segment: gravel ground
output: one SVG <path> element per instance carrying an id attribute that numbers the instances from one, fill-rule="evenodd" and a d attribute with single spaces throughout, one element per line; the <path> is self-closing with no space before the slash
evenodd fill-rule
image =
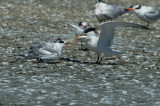
<path id="1" fill-rule="evenodd" d="M 22 51 L 26 50 L 31 44 L 34 41 L 47 41 L 51 42 L 60 37 L 65 40 L 68 39 L 73 38 L 75 29 L 66 25 L 66 23 L 70 23 L 77 24 L 81 21 L 85 21 L 99 29 L 98 22 L 94 14 L 94 5 L 95 1 L 89 0 L 14 0 L 1 0 L 0 3 L 0 67 L 0 105 L 67 105 L 87 105 L 91 106 L 96 105 L 154 105 L 160 105 L 160 46 L 160 31 L 153 31 L 131 28 L 120 28 L 116 29 L 113 48 L 124 52 L 127 54 L 120 56 L 115 56 L 104 58 L 101 65 L 92 63 L 97 59 L 96 54 L 90 51 L 83 51 L 79 49 L 80 47 L 79 43 L 70 48 L 65 47 L 62 52 L 62 54 L 59 59 L 54 60 L 48 63 L 37 63 L 36 60 L 29 60 L 16 62 L 12 62 L 17 58 L 12 56 L 14 54 L 18 54 Z M 138 0 L 120 0 L 122 1 L 113 0 L 108 3 L 125 5 L 127 7 L 134 4 L 143 4 L 158 7 L 160 3 L 158 0 L 153 1 L 147 0 L 140 1 Z M 121 21 L 138 23 L 146 26 L 146 23 L 138 19 L 135 14 L 130 12 L 119 17 L 115 21 Z M 160 21 L 151 24 L 151 28 L 160 28 Z"/>

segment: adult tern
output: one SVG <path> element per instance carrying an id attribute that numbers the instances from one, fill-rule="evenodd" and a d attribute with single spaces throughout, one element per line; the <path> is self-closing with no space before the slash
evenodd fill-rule
<path id="1" fill-rule="evenodd" d="M 102 0 L 98 0 L 95 5 L 95 14 L 97 18 L 100 23 L 106 20 L 111 20 L 118 17 L 119 16 L 127 12 L 127 11 L 123 6 L 119 5 L 113 5 L 104 3 Z"/>
<path id="2" fill-rule="evenodd" d="M 89 23 L 86 22 L 81 22 L 79 23 L 79 26 L 82 30 L 77 29 L 75 32 L 76 37 L 81 34 L 88 28 L 92 27 L 89 25 Z M 81 49 L 83 47 L 83 45 L 81 40 Z M 83 30 L 83 31 L 82 31 Z"/>
<path id="3" fill-rule="evenodd" d="M 138 5 L 131 6 L 130 8 L 126 8 L 127 10 L 131 10 L 134 11 L 135 14 L 142 20 L 146 22 L 147 22 L 147 25 L 148 27 L 151 22 L 154 22 L 160 19 L 160 9 L 154 7 L 148 6 L 146 6 L 138 4 Z"/>
<path id="4" fill-rule="evenodd" d="M 62 49 L 64 46 L 65 45 L 65 46 L 69 47 L 70 46 L 66 45 L 65 44 L 69 42 L 71 40 L 68 40 L 65 42 L 60 39 L 62 38 L 58 38 L 55 42 L 33 42 L 31 47 L 30 47 L 28 51 L 23 52 L 19 55 L 13 55 L 16 56 L 22 56 L 19 58 L 17 58 L 17 62 L 19 60 L 32 59 L 36 59 L 40 62 L 47 62 L 49 60 L 53 59 L 57 59 L 61 54 Z"/>
<path id="5" fill-rule="evenodd" d="M 96 36 L 95 29 L 96 28 L 88 28 L 84 33 L 87 35 L 85 36 L 84 37 L 82 33 L 78 38 L 82 40 L 84 42 L 85 42 L 86 47 L 90 50 L 96 53 L 98 56 L 96 63 L 100 63 L 102 59 L 102 57 L 105 57 L 115 55 L 123 54 L 122 52 L 113 50 L 112 51 L 111 47 L 114 37 L 115 28 L 118 27 L 131 27 L 145 29 L 149 29 L 148 27 L 141 25 L 132 23 L 124 22 L 107 22 L 109 23 L 104 23 L 100 25 L 101 29 L 100 34 L 100 36 Z"/>

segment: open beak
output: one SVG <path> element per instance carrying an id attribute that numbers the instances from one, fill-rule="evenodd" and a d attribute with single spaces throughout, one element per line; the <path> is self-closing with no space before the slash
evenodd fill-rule
<path id="1" fill-rule="evenodd" d="M 74 41 L 73 44 L 74 44 L 80 40 L 76 39 L 75 43 Z"/>
<path id="2" fill-rule="evenodd" d="M 134 11 L 136 9 L 130 8 L 125 8 L 125 10 L 130 10 Z"/>
<path id="3" fill-rule="evenodd" d="M 66 40 L 65 43 L 65 44 L 71 41 L 73 39 L 68 39 L 70 40 Z M 72 47 L 73 46 L 67 45 L 64 46 L 68 47 Z"/>
<path id="4" fill-rule="evenodd" d="M 66 45 L 64 46 L 68 47 L 72 47 L 74 46 Z"/>
<path id="5" fill-rule="evenodd" d="M 72 43 L 75 44 L 79 39 L 78 38 L 83 35 L 81 34 L 79 34 L 75 39 L 74 37 L 75 42 Z"/>
<path id="6" fill-rule="evenodd" d="M 74 40 L 78 39 L 81 35 L 82 37 L 82 34 L 80 34 L 75 38 L 74 39 Z"/>
<path id="7" fill-rule="evenodd" d="M 70 40 L 66 40 L 65 43 L 65 44 L 71 41 L 73 39 L 68 39 Z"/>

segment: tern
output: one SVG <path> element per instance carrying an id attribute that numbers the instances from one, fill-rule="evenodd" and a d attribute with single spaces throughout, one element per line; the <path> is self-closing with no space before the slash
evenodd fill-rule
<path id="1" fill-rule="evenodd" d="M 95 5 L 95 14 L 97 18 L 97 19 L 100 23 L 106 20 L 111 20 L 118 17 L 119 16 L 127 12 L 129 10 L 126 10 L 123 6 L 119 5 L 113 5 L 104 3 L 102 0 L 98 0 Z"/>
<path id="2" fill-rule="evenodd" d="M 97 36 L 96 37 L 95 28 L 89 28 L 84 32 L 85 36 L 82 35 L 84 34 L 79 35 L 77 39 L 81 39 L 85 44 L 87 48 L 91 51 L 95 52 L 96 53 L 98 57 L 96 63 L 100 63 L 102 61 L 102 57 L 106 57 L 110 56 L 115 55 L 123 54 L 123 52 L 112 50 L 111 47 L 114 37 L 115 28 L 118 27 L 132 27 L 136 28 L 149 29 L 148 27 L 141 25 L 132 23 L 124 22 L 107 22 L 109 23 L 104 23 L 100 25 L 101 29 L 100 34 L 101 35 Z"/>
<path id="3" fill-rule="evenodd" d="M 149 27 L 149 24 L 152 22 L 154 22 L 160 19 L 160 9 L 154 7 L 148 6 L 146 6 L 138 4 L 138 5 L 131 6 L 130 8 L 126 8 L 126 10 L 130 10 L 134 11 L 135 14 L 142 20 L 146 22 L 147 22 L 147 26 Z"/>
<path id="4" fill-rule="evenodd" d="M 91 27 L 90 24 L 86 22 L 81 22 L 79 23 L 79 26 L 82 30 L 77 29 L 75 32 L 76 38 L 78 35 L 82 34 L 86 29 Z M 81 49 L 83 47 L 83 45 L 81 40 Z M 82 31 L 83 30 L 83 31 Z"/>
<path id="5" fill-rule="evenodd" d="M 32 46 L 30 47 L 28 51 L 23 52 L 19 55 L 13 55 L 16 56 L 21 56 L 19 59 L 18 57 L 16 61 L 21 60 L 32 59 L 36 59 L 40 62 L 47 62 L 49 60 L 53 59 L 57 59 L 61 54 L 62 49 L 64 46 L 71 47 L 68 45 L 64 45 L 70 41 L 71 40 L 68 40 L 65 42 L 60 39 L 62 38 L 58 38 L 55 42 L 32 42 Z"/>
<path id="6" fill-rule="evenodd" d="M 78 35 L 85 33 L 84 32 L 87 28 L 91 28 L 90 24 L 86 22 L 80 22 L 79 25 L 76 25 L 69 23 L 66 24 L 69 25 L 76 28 L 75 34 L 77 38 Z M 81 49 L 83 46 L 82 41 L 80 39 L 81 43 Z"/>

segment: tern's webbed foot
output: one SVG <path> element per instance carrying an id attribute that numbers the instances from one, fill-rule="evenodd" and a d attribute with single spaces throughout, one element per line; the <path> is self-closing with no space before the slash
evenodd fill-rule
<path id="1" fill-rule="evenodd" d="M 97 62 L 96 60 L 95 64 L 99 64 L 100 66 L 101 62 Z"/>
<path id="2" fill-rule="evenodd" d="M 40 58 L 38 58 L 37 61 L 37 63 L 40 63 L 45 62 Z"/>
<path id="3" fill-rule="evenodd" d="M 80 50 L 84 51 L 88 51 L 88 49 L 86 48 L 81 48 Z"/>

